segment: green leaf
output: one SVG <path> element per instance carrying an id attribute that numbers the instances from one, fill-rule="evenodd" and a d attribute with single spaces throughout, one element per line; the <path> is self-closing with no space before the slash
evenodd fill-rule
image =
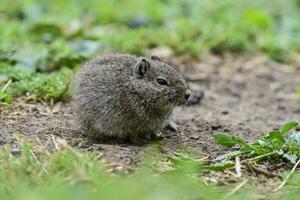
<path id="1" fill-rule="evenodd" d="M 281 150 L 277 150 L 276 153 L 279 155 L 283 155 L 284 153 L 283 149 L 279 149 Z"/>
<path id="2" fill-rule="evenodd" d="M 269 137 L 272 139 L 276 139 L 282 141 L 284 141 L 283 134 L 282 136 L 281 131 L 275 130 L 269 132 Z"/>
<path id="3" fill-rule="evenodd" d="M 200 161 L 188 156 L 189 155 L 185 155 L 183 156 L 172 156 L 168 157 L 169 159 L 172 163 L 175 168 L 179 169 L 183 169 L 183 170 L 192 172 L 193 171 L 197 171 L 202 168 L 203 164 Z"/>
<path id="4" fill-rule="evenodd" d="M 9 104 L 12 102 L 12 96 L 6 92 L 2 91 L 0 91 L 0 102 L 3 102 Z"/>
<path id="5" fill-rule="evenodd" d="M 281 131 L 277 130 L 273 130 L 273 131 L 268 132 L 264 134 L 263 141 L 264 139 L 264 144 L 261 144 L 262 147 L 268 147 L 273 149 L 276 148 L 276 149 L 281 148 L 281 146 L 285 143 L 285 139 L 283 135 L 282 133 L 281 135 Z"/>
<path id="6" fill-rule="evenodd" d="M 88 40 L 76 40 L 78 41 L 74 41 L 70 42 L 70 46 L 74 54 L 86 57 L 91 57 L 95 55 L 99 52 L 100 52 L 101 46 L 102 48 L 102 43 L 98 41 Z"/>
<path id="7" fill-rule="evenodd" d="M 247 145 L 246 141 L 241 138 L 242 137 L 236 136 L 232 136 L 225 133 L 219 132 L 218 132 L 214 135 L 215 141 L 218 144 L 220 144 L 227 147 L 231 147 L 235 145 L 236 144 Z"/>
<path id="8" fill-rule="evenodd" d="M 297 155 L 293 154 L 287 154 L 287 153 L 283 155 L 283 157 L 290 161 L 292 163 L 296 163 L 297 159 L 298 159 Z"/>
<path id="9" fill-rule="evenodd" d="M 296 88 L 296 92 L 298 96 L 299 101 L 300 99 L 300 88 Z"/>
<path id="10" fill-rule="evenodd" d="M 31 34 L 40 39 L 47 40 L 53 40 L 53 39 L 58 37 L 62 37 L 63 35 L 62 29 L 56 24 L 50 23 L 37 23 L 31 26 L 29 32 L 30 30 Z"/>
<path id="11" fill-rule="evenodd" d="M 280 131 L 281 134 L 283 135 L 287 133 L 292 129 L 296 128 L 299 124 L 297 121 L 293 120 L 286 122 L 283 126 Z"/>
<path id="12" fill-rule="evenodd" d="M 0 61 L 3 62 L 12 63 L 14 60 L 13 55 L 15 54 L 15 50 L 12 48 L 11 48 L 7 45 L 0 44 Z"/>
<path id="13" fill-rule="evenodd" d="M 238 155 L 242 155 L 245 153 L 242 151 L 233 151 L 225 154 L 223 154 L 219 156 L 214 160 L 218 161 L 225 161 L 233 157 L 240 156 Z"/>
<path id="14" fill-rule="evenodd" d="M 224 170 L 230 168 L 231 168 L 235 165 L 234 164 L 233 162 L 217 162 L 219 163 L 215 163 L 213 164 L 208 166 L 207 168 L 211 170 Z"/>
<path id="15" fill-rule="evenodd" d="M 265 147 L 269 146 L 269 142 L 265 140 L 258 140 L 257 142 L 261 147 Z"/>
<path id="16" fill-rule="evenodd" d="M 294 145 L 299 146 L 300 144 L 300 132 L 296 132 L 292 134 L 291 134 L 289 138 L 288 139 L 288 143 Z"/>

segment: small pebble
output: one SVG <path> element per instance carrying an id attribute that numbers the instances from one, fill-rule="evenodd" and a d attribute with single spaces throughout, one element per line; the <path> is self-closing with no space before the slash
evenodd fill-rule
<path id="1" fill-rule="evenodd" d="M 199 104 L 203 98 L 204 97 L 204 93 L 205 92 L 201 91 L 197 93 L 192 94 L 194 93 L 192 93 L 188 100 L 188 105 L 192 105 Z"/>
<path id="2" fill-rule="evenodd" d="M 199 135 L 195 133 L 193 134 L 189 137 L 195 140 L 199 139 L 200 135 Z"/>
<path id="3" fill-rule="evenodd" d="M 144 27 L 149 24 L 149 20 L 147 16 L 143 15 L 140 15 L 133 18 L 133 19 L 128 22 L 128 26 L 131 28 L 137 28 Z"/>

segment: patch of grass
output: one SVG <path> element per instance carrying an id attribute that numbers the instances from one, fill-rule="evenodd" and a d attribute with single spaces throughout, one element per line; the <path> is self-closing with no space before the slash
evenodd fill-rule
<path id="1" fill-rule="evenodd" d="M 70 91 L 69 91 L 73 73 L 73 71 L 67 68 L 63 68 L 58 71 L 46 74 L 44 73 L 32 73 L 20 70 L 8 65 L 0 70 L 1 71 L 5 71 L 5 75 L 2 82 L 3 87 L 6 87 L 5 91 L 2 91 L 0 98 L 3 102 L 10 103 L 12 100 L 12 96 L 20 96 L 25 95 L 30 96 L 34 99 L 53 100 L 55 101 L 60 100 L 67 100 L 70 96 Z M 7 85 L 8 81 L 11 84 Z"/>
<path id="2" fill-rule="evenodd" d="M 13 150 L 7 146 L 0 152 L 0 192 L 1 198 L 9 200 L 16 199 L 104 199 L 195 199 L 222 199 L 230 190 L 225 187 L 215 187 L 212 185 L 208 188 L 202 181 L 201 177 L 202 169 L 198 162 L 185 158 L 178 159 L 171 163 L 168 162 L 160 167 L 159 160 L 154 154 L 149 152 L 147 157 L 136 171 L 129 174 L 124 172 L 112 173 L 107 171 L 113 171 L 115 170 L 104 163 L 95 153 L 83 153 L 76 150 L 67 145 L 65 141 L 57 139 L 56 144 L 57 148 L 55 152 L 51 154 L 44 148 L 19 139 L 18 148 Z M 230 198 L 235 199 L 240 199 L 241 193 L 238 192 Z M 243 193 L 244 198 L 251 195 L 248 193 Z M 152 147 L 151 152 L 156 151 Z"/>
<path id="3" fill-rule="evenodd" d="M 11 94 L 8 93 L 4 91 L 0 91 L 0 102 L 3 102 L 5 104 L 10 104 L 12 102 L 12 98 Z"/>
<path id="4" fill-rule="evenodd" d="M 280 176 L 283 182 L 271 191 L 276 192 L 282 189 L 283 196 L 279 199 L 295 199 L 299 192 L 296 188 L 299 188 L 299 171 L 298 171 L 300 163 L 300 124 L 296 121 L 292 120 L 285 123 L 280 129 L 267 132 L 263 134 L 262 138 L 253 143 L 247 143 L 244 139 L 239 136 L 234 136 L 219 132 L 214 135 L 216 143 L 228 147 L 239 145 L 238 150 L 232 151 L 223 155 L 219 156 L 214 160 L 218 162 L 208 166 L 208 169 L 218 170 L 222 170 L 235 168 L 236 173 L 240 173 L 241 167 L 242 165 L 247 167 L 252 173 L 261 173 L 268 177 L 273 177 Z M 285 167 L 293 165 L 291 171 L 285 171 L 282 175 L 276 174 L 276 170 L 279 163 Z"/>
<path id="5" fill-rule="evenodd" d="M 6 93 L 6 90 L 9 86 L 11 84 L 11 80 L 9 80 L 2 88 L 0 91 L 0 103 L 4 103 L 6 105 L 10 104 L 12 102 L 12 98 L 11 93 L 10 95 L 7 91 Z"/>
<path id="6" fill-rule="evenodd" d="M 111 47 L 116 50 L 125 52 L 129 52 L 140 55 L 145 54 L 150 49 L 158 46 L 166 41 L 168 37 L 168 33 L 164 30 L 157 30 L 153 28 L 141 28 L 137 30 L 131 30 L 125 27 L 123 27 L 106 35 L 103 39 L 107 47 Z"/>
<path id="7" fill-rule="evenodd" d="M 119 167 L 111 164 L 101 158 L 101 154 L 97 154 L 97 152 L 81 152 L 69 146 L 65 140 L 54 137 L 53 142 L 55 147 L 54 152 L 49 153 L 47 147 L 18 138 L 18 146 L 13 148 L 7 145 L 0 152 L 0 194 L 2 198 L 10 200 L 19 199 L 92 199 L 171 199 L 250 199 L 262 198 L 261 194 L 254 192 L 256 187 L 243 181 L 227 186 L 216 185 L 203 178 L 206 177 L 205 171 L 207 164 L 186 154 L 166 157 L 160 154 L 159 146 L 153 145 L 146 150 L 145 156 L 134 171 Z M 280 195 L 275 198 L 267 198 L 272 199 L 282 198 L 289 199 L 299 194 L 298 188 L 300 183 L 299 173 L 295 171 L 288 181 L 288 185 L 283 185 L 283 191 L 284 195 Z M 53 145 L 48 140 L 47 145 Z"/>
<path id="8" fill-rule="evenodd" d="M 262 138 L 253 143 L 248 143 L 242 138 L 238 136 L 232 136 L 225 133 L 216 133 L 214 137 L 215 137 L 216 143 L 227 147 L 231 147 L 235 145 L 239 145 L 240 146 L 239 150 L 227 153 L 218 157 L 217 160 L 224 164 L 234 158 L 238 156 L 246 160 L 255 161 L 255 162 L 270 161 L 274 162 L 277 161 L 287 161 L 292 163 L 296 163 L 300 158 L 300 137 L 299 126 L 300 124 L 296 121 L 289 121 L 282 126 L 280 130 L 274 130 L 264 133 Z M 291 134 L 287 134 L 292 131 L 294 132 Z M 232 167 L 228 163 L 227 166 Z"/>
<path id="9" fill-rule="evenodd" d="M 34 76 L 28 79 L 23 79 L 19 81 L 14 83 L 14 87 L 11 89 L 11 93 L 15 95 L 20 96 L 25 94 L 32 95 L 36 98 L 46 100 L 51 100 L 51 99 L 55 101 L 60 100 L 65 100 L 70 97 L 69 88 L 71 83 L 71 79 L 73 72 L 66 68 L 64 68 L 59 71 L 48 74 L 40 73 L 35 73 Z"/>
<path id="10" fill-rule="evenodd" d="M 201 1 L 191 0 L 187 1 L 179 0 L 172 1 L 148 0 L 138 2 L 131 0 L 122 1 L 118 0 L 112 1 L 108 0 L 80 2 L 76 0 L 68 1 L 48 1 L 26 0 L 22 1 L 18 0 L 14 5 L 2 3 L 2 16 L 0 20 L 0 32 L 3 42 L 16 45 L 18 50 L 22 46 L 22 51 L 40 43 L 41 46 L 47 46 L 58 39 L 70 42 L 76 40 L 84 40 L 89 39 L 103 41 L 109 47 L 118 51 L 122 50 L 140 54 L 144 54 L 149 49 L 158 45 L 168 45 L 178 54 L 186 54 L 198 57 L 201 52 L 208 50 L 217 53 L 229 51 L 238 53 L 257 50 L 265 52 L 275 60 L 286 61 L 290 51 L 300 51 L 300 42 L 296 39 L 300 34 L 300 24 L 298 19 L 300 15 L 297 9 L 300 7 L 297 0 L 279 1 L 269 1 L 257 0 L 253 1 L 225 0 L 207 0 Z"/>
<path id="11" fill-rule="evenodd" d="M 73 69 L 80 65 L 85 61 L 104 50 L 123 51 L 140 55 L 146 54 L 153 48 L 159 46 L 169 46 L 175 55 L 187 55 L 195 59 L 201 58 L 201 53 L 209 51 L 218 54 L 226 52 L 240 53 L 258 51 L 264 52 L 273 59 L 282 62 L 287 62 L 291 53 L 300 51 L 300 42 L 296 39 L 300 37 L 299 6 L 298 0 L 290 0 L 284 1 L 276 0 L 272 1 L 256 0 L 252 1 L 242 0 L 205 0 L 201 1 L 193 0 L 186 1 L 182 0 L 146 0 L 137 2 L 132 0 L 93 0 L 81 2 L 74 0 L 69 1 L 63 0 L 44 1 L 34 0 L 17 0 L 12 4 L 5 1 L 0 1 L 0 65 L 6 64 L 34 74 L 31 76 L 41 76 L 35 72 L 53 72 L 65 67 Z M 11 94 L 15 96 L 19 94 Z"/>
<path id="12" fill-rule="evenodd" d="M 297 87 L 296 92 L 298 95 L 300 101 L 300 88 L 298 88 Z"/>

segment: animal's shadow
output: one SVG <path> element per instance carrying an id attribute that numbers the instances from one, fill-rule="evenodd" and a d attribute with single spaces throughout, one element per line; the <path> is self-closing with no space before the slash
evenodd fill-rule
<path id="1" fill-rule="evenodd" d="M 152 144 L 155 144 L 159 142 L 164 140 L 164 136 L 157 138 L 138 138 L 135 140 L 133 140 L 129 138 L 122 139 L 113 137 L 106 136 L 106 137 L 97 138 L 89 137 L 91 136 L 87 133 L 83 132 L 81 133 L 81 137 L 85 137 L 89 142 L 96 144 L 118 145 L 122 146 L 126 145 L 127 146 L 136 146 L 140 147 Z"/>

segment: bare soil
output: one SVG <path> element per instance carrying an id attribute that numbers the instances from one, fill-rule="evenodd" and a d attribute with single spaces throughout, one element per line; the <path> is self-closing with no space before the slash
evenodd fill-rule
<path id="1" fill-rule="evenodd" d="M 292 119 L 300 120 L 300 103 L 295 93 L 295 88 L 300 86 L 300 69 L 294 66 L 289 66 L 276 63 L 261 55 L 241 56 L 237 57 L 230 55 L 217 56 L 207 55 L 199 62 L 191 62 L 184 58 L 167 58 L 182 72 L 189 82 L 191 88 L 195 94 L 203 91 L 205 95 L 199 104 L 175 108 L 173 116 L 178 126 L 178 132 L 173 132 L 169 130 L 164 131 L 165 138 L 159 142 L 165 154 L 173 154 L 184 149 L 190 149 L 200 156 L 206 155 L 212 158 L 229 150 L 214 143 L 213 132 L 222 131 L 232 134 L 239 134 L 249 141 L 259 138 L 262 133 L 274 128 L 278 128 L 286 121 Z M 70 144 L 83 150 L 99 152 L 108 160 L 117 164 L 131 166 L 137 163 L 142 156 L 145 149 L 158 141 L 149 142 L 144 145 L 138 145 L 123 143 L 93 141 L 81 133 L 73 118 L 71 103 L 65 103 L 59 102 L 52 105 L 42 102 L 35 102 L 21 98 L 14 102 L 13 107 L 2 109 L 0 123 L 0 146 L 16 143 L 16 135 L 23 135 L 29 139 L 40 140 L 46 147 L 53 138 L 65 139 Z"/>

